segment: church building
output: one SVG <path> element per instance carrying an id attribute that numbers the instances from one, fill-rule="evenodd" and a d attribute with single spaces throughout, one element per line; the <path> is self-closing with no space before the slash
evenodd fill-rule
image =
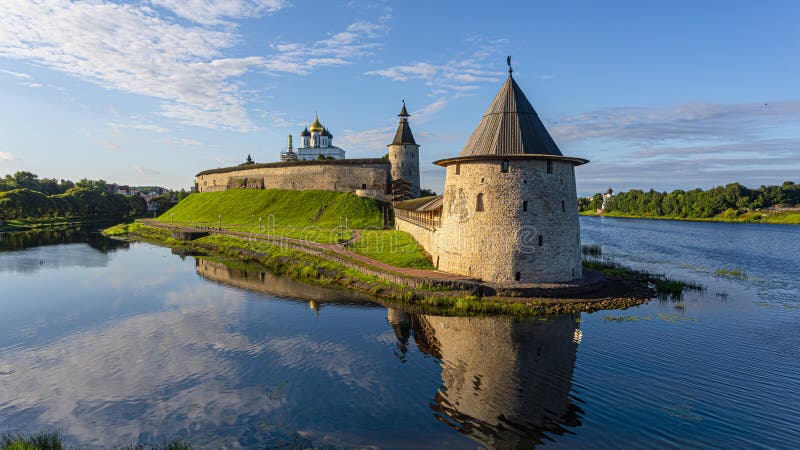
<path id="1" fill-rule="evenodd" d="M 280 155 L 281 161 L 302 160 L 333 159 L 345 159 L 345 151 L 342 149 L 333 145 L 333 136 L 328 129 L 321 124 L 317 116 L 312 124 L 303 130 L 300 135 L 301 139 L 300 145 L 296 150 L 292 148 L 292 136 L 289 135 L 288 142 L 288 146 Z"/>

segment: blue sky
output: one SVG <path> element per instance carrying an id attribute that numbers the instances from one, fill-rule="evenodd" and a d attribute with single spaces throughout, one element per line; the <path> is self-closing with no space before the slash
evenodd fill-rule
<path id="1" fill-rule="evenodd" d="M 506 76 L 505 55 L 512 55 L 515 76 L 564 153 L 593 161 L 577 169 L 578 191 L 585 194 L 605 189 L 709 187 L 737 180 L 751 186 L 800 179 L 800 1 L 551 2 L 535 1 L 508 2 L 232 0 L 153 0 L 137 2 L 42 0 L 3 0 L 0 34 L 0 174 L 28 169 L 46 178 L 100 178 L 125 184 L 153 184 L 188 189 L 197 171 L 240 163 L 250 153 L 257 162 L 276 161 L 289 133 L 296 135 L 314 118 L 315 111 L 350 157 L 383 156 L 393 133 L 401 100 L 406 99 L 413 131 L 421 148 L 423 185 L 440 192 L 444 173 L 430 161 L 458 154 Z"/>

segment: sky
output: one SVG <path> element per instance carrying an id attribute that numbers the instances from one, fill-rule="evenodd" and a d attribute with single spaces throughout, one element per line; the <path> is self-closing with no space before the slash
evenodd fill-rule
<path id="1" fill-rule="evenodd" d="M 257 163 L 276 161 L 289 133 L 297 137 L 317 114 L 349 157 L 381 157 L 393 135 L 403 98 L 420 151 L 422 186 L 441 192 L 445 172 L 430 162 L 458 154 L 506 77 L 506 55 L 511 55 L 516 79 L 565 155 L 589 159 L 591 163 L 575 168 L 580 195 L 606 190 L 707 188 L 736 181 L 754 187 L 800 178 L 800 1 L 644 1 L 480 2 L 448 1 L 156 0 L 134 1 L 1 0 L 0 27 L 0 175 L 28 169 L 42 177 L 65 179 L 101 179 L 122 184 L 189 188 L 197 171 L 242 163 L 249 153 Z"/>

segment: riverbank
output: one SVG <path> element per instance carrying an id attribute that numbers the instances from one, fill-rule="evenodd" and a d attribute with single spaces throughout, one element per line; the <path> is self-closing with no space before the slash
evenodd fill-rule
<path id="1" fill-rule="evenodd" d="M 66 448 L 62 438 L 58 433 L 52 432 L 41 432 L 39 433 L 23 434 L 19 433 L 7 434 L 0 436 L 0 450 L 60 450 Z M 191 450 L 192 446 L 178 437 L 170 441 L 146 446 L 152 450 Z M 120 450 L 136 450 L 146 448 L 141 445 L 130 445 L 126 446 L 114 447 Z"/>
<path id="2" fill-rule="evenodd" d="M 5 220 L 0 223 L 0 232 L 28 231 L 35 230 L 47 230 L 73 228 L 93 226 L 99 227 L 111 225 L 118 222 L 118 219 L 95 218 L 55 217 L 57 218 Z"/>
<path id="3" fill-rule="evenodd" d="M 800 224 L 800 210 L 796 209 L 788 210 L 774 210 L 752 211 L 738 215 L 737 214 L 725 213 L 709 218 L 695 218 L 673 217 L 641 215 L 626 214 L 614 212 L 602 213 L 599 214 L 595 211 L 582 211 L 578 213 L 583 216 L 606 217 L 637 219 L 664 220 L 698 222 L 744 223 L 781 224 Z"/>
<path id="4" fill-rule="evenodd" d="M 616 266 L 594 263 L 586 272 L 596 277 L 607 270 L 605 283 L 592 291 L 577 295 L 550 297 L 528 297 L 503 295 L 504 291 L 471 279 L 441 272 L 417 269 L 394 268 L 362 256 L 336 250 L 335 246 L 267 236 L 237 235 L 235 231 L 228 234 L 211 234 L 186 241 L 175 238 L 171 230 L 139 223 L 115 226 L 103 232 L 108 236 L 136 240 L 141 240 L 186 252 L 194 252 L 256 264 L 276 274 L 307 283 L 339 287 L 367 294 L 388 304 L 421 309 L 427 312 L 450 315 L 505 314 L 524 316 L 626 308 L 644 303 L 657 296 L 655 280 L 663 277 L 629 270 Z"/>

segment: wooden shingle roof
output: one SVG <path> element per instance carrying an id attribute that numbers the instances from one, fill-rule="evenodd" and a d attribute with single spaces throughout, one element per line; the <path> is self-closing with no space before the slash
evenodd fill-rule
<path id="1" fill-rule="evenodd" d="M 544 126 L 530 102 L 511 75 L 511 73 L 487 110 L 465 146 L 458 156 L 464 157 L 482 155 L 496 155 L 531 154 L 562 156 L 562 153 Z"/>
<path id="2" fill-rule="evenodd" d="M 435 164 L 445 165 L 462 160 L 476 160 L 490 158 L 527 159 L 548 159 L 569 161 L 577 165 L 589 162 L 584 159 L 564 156 L 542 122 L 531 104 L 513 77 L 509 69 L 509 76 L 493 100 L 462 150 L 457 157 L 435 161 Z"/>

